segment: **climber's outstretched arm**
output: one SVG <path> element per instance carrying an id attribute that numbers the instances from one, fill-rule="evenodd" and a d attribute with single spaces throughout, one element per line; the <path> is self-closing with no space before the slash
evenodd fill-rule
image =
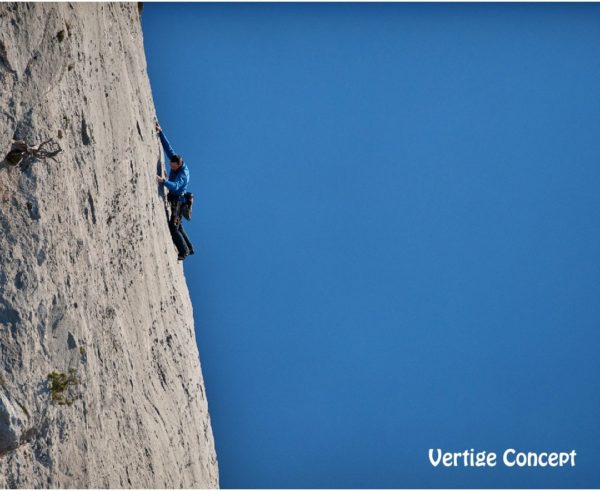
<path id="1" fill-rule="evenodd" d="M 155 125 L 163 148 L 169 160 L 175 155 L 175 153 L 164 133 L 157 121 Z"/>
<path id="2" fill-rule="evenodd" d="M 175 153 L 169 142 L 166 137 L 162 131 L 159 132 L 159 137 L 164 150 L 169 160 L 175 155 Z"/>

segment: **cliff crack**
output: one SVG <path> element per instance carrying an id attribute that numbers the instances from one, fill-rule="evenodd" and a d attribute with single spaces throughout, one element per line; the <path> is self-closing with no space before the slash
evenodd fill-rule
<path id="1" fill-rule="evenodd" d="M 87 146 L 91 144 L 92 143 L 91 136 L 91 131 L 88 131 L 88 128 L 85 117 L 82 114 L 81 131 L 82 143 Z"/>

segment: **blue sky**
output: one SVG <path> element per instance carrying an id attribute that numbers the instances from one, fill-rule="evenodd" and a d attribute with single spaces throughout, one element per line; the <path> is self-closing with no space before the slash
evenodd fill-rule
<path id="1" fill-rule="evenodd" d="M 600 199 L 600 6 L 591 4 L 145 4 L 142 20 L 150 80 L 160 121 L 173 146 L 189 163 L 196 200 L 193 221 L 186 226 L 198 253 L 185 262 L 223 487 L 600 487 L 600 359 L 598 355 L 600 312 Z M 578 451 L 577 467 L 561 469 L 443 469 L 430 466 L 426 450 L 439 447 L 450 451 L 475 450 Z"/>

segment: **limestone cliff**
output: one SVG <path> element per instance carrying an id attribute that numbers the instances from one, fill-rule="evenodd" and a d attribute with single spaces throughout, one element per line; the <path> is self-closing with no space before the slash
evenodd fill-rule
<path id="1" fill-rule="evenodd" d="M 6 155 L 14 138 L 33 145 L 53 137 L 64 150 L 55 159 L 31 159 L 15 167 L 3 162 L 0 168 L 0 487 L 218 487 L 218 473 L 214 444 L 195 339 L 192 309 L 183 272 L 168 232 L 163 198 L 154 180 L 161 155 L 153 124 L 155 114 L 146 68 L 138 4 L 49 4 L 1 3 L 0 8 L 0 159 Z"/>

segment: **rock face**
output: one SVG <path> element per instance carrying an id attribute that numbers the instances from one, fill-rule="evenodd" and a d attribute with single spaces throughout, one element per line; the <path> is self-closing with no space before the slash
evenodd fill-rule
<path id="1" fill-rule="evenodd" d="M 135 487 L 139 488 L 218 487 L 218 468 L 194 331 L 192 309 L 183 272 L 168 231 L 165 202 L 154 178 L 163 158 L 153 124 L 155 113 L 146 69 L 138 4 L 1 4 L 0 9 L 0 159 L 6 155 L 14 138 L 34 145 L 53 137 L 64 150 L 54 160 L 30 159 L 15 167 L 3 161 L 0 168 L 0 487 Z"/>

